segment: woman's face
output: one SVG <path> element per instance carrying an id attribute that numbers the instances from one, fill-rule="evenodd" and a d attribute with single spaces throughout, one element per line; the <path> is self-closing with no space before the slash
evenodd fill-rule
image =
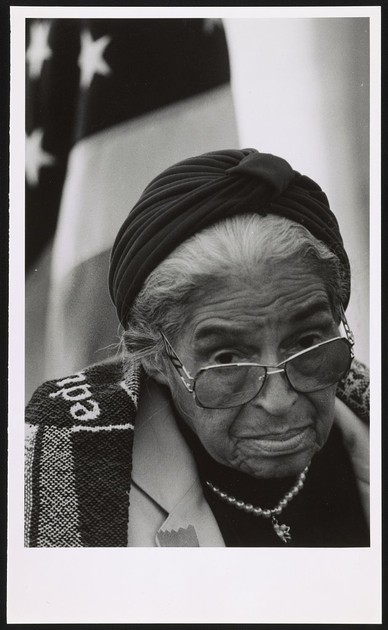
<path id="1" fill-rule="evenodd" d="M 338 335 L 338 330 L 331 311 L 323 281 L 304 264 L 279 261 L 262 263 L 255 273 L 219 281 L 192 309 L 180 336 L 172 345 L 192 376 L 201 368 L 211 364 L 248 360 L 273 366 L 300 350 Z M 253 400 L 237 408 L 225 409 L 206 409 L 199 407 L 184 386 L 170 363 L 166 359 L 165 374 L 176 409 L 191 428 L 214 459 L 223 464 L 260 478 L 282 477 L 299 473 L 310 461 L 314 454 L 323 447 L 328 437 L 334 418 L 335 385 L 318 392 L 307 394 L 298 393 L 292 389 L 283 372 L 268 376 L 263 388 Z"/>

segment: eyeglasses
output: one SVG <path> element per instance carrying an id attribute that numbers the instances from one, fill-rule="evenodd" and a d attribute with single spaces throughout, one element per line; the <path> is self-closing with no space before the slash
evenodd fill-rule
<path id="1" fill-rule="evenodd" d="M 188 392 L 192 393 L 197 405 L 203 408 L 218 409 L 231 408 L 246 404 L 255 398 L 263 388 L 268 377 L 274 374 L 283 373 L 291 387 L 299 393 L 312 393 L 326 388 L 336 383 L 346 376 L 354 356 L 353 348 L 354 338 L 342 311 L 342 322 L 347 338 L 339 336 L 317 344 L 307 349 L 303 350 L 274 366 L 266 365 L 250 362 L 243 362 L 212 365 L 200 368 L 194 377 L 191 376 L 164 334 L 161 332 L 165 347 L 166 353 Z"/>

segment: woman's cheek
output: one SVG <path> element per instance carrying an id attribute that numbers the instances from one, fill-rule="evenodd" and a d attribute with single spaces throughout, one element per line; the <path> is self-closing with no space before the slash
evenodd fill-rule
<path id="1" fill-rule="evenodd" d="M 324 446 L 328 438 L 334 421 L 335 413 L 335 395 L 337 386 L 335 385 L 324 390 L 308 395 L 310 400 L 314 406 L 316 411 L 316 439 L 319 451 Z"/>

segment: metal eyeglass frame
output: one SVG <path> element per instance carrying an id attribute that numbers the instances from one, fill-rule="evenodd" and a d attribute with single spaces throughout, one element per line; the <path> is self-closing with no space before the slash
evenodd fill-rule
<path id="1" fill-rule="evenodd" d="M 192 394 L 197 405 L 202 408 L 208 408 L 199 401 L 196 395 L 195 388 L 195 383 L 200 373 L 220 367 L 241 366 L 251 367 L 253 366 L 265 368 L 265 373 L 262 385 L 256 393 L 250 400 L 253 400 L 260 392 L 263 388 L 266 381 L 267 377 L 273 374 L 284 373 L 290 386 L 296 391 L 288 378 L 286 367 L 288 362 L 319 347 L 340 339 L 345 339 L 349 342 L 350 354 L 349 369 L 354 356 L 354 336 L 348 324 L 342 305 L 340 309 L 341 322 L 345 332 L 346 337 L 338 336 L 312 346 L 293 355 L 275 366 L 258 364 L 254 362 L 241 362 L 211 365 L 200 368 L 196 373 L 194 377 L 189 373 L 174 349 L 162 331 L 160 331 L 165 347 L 166 353 L 177 372 L 187 391 Z M 241 404 L 248 404 L 249 400 Z"/>

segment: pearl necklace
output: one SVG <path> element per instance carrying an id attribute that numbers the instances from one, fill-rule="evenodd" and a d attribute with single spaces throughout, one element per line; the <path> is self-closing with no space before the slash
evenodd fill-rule
<path id="1" fill-rule="evenodd" d="M 207 486 L 220 498 L 231 505 L 255 516 L 261 516 L 265 518 L 271 518 L 272 523 L 274 530 L 284 543 L 291 541 L 290 527 L 284 524 L 279 524 L 276 515 L 279 516 L 288 504 L 300 491 L 303 488 L 309 466 L 306 466 L 299 476 L 295 484 L 282 498 L 274 508 L 270 509 L 264 509 L 259 507 L 255 507 L 251 504 L 238 500 L 233 496 L 221 491 L 219 488 L 208 481 L 206 481 Z"/>

